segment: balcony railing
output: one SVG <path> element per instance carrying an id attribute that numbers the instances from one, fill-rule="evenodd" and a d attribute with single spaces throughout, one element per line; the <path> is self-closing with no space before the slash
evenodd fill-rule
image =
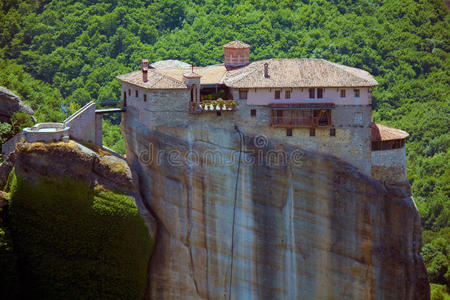
<path id="1" fill-rule="evenodd" d="M 331 125 L 326 121 L 319 122 L 319 118 L 304 119 L 300 119 L 289 117 L 274 117 L 271 123 L 273 127 L 326 127 Z"/>
<path id="2" fill-rule="evenodd" d="M 331 112 L 328 110 L 314 110 L 303 113 L 303 115 L 295 114 L 288 110 L 286 111 L 276 111 L 272 111 L 271 126 L 274 127 L 326 127 L 331 126 Z M 277 114 L 281 113 L 281 115 Z"/>
<path id="3" fill-rule="evenodd" d="M 190 102 L 189 105 L 189 109 L 191 113 L 201 113 L 205 112 L 224 111 L 232 111 L 236 110 L 237 104 L 235 100 L 213 100 L 211 101 L 207 100 L 203 100 L 200 102 Z"/>

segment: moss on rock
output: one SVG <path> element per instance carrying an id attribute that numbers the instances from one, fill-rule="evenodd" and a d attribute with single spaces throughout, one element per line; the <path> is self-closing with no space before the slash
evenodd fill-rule
<path id="1" fill-rule="evenodd" d="M 153 246 L 153 241 L 132 199 L 127 195 L 102 188 L 94 189 L 87 184 L 68 178 L 61 180 L 43 177 L 35 184 L 19 176 L 12 181 L 10 211 L 11 231 L 15 249 L 18 255 L 23 295 L 25 298 L 74 299 L 143 299 L 147 283 L 147 267 Z"/>

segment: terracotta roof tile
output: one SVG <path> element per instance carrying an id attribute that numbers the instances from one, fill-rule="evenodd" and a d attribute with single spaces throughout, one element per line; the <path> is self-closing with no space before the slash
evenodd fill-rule
<path id="1" fill-rule="evenodd" d="M 246 44 L 246 43 L 237 40 L 230 42 L 222 46 L 225 48 L 239 48 L 241 49 L 250 48 L 250 45 Z"/>
<path id="2" fill-rule="evenodd" d="M 164 69 L 183 68 L 189 68 L 192 66 L 191 65 L 185 62 L 178 60 L 162 60 L 153 63 L 150 65 L 152 68 L 159 69 Z"/>
<path id="3" fill-rule="evenodd" d="M 187 89 L 187 86 L 183 82 L 157 72 L 153 68 L 148 71 L 148 81 L 144 82 L 143 80 L 142 71 L 137 71 L 130 73 L 117 76 L 116 78 L 123 81 L 143 88 L 150 89 Z"/>
<path id="4" fill-rule="evenodd" d="M 224 76 L 227 71 L 224 65 L 214 65 L 213 66 L 203 67 L 194 68 L 193 72 L 201 76 L 200 81 L 202 85 L 221 84 Z M 182 69 L 170 69 L 158 70 L 156 71 L 167 76 L 175 79 L 182 82 L 183 80 L 183 74 L 192 72 L 191 68 L 184 68 Z"/>
<path id="5" fill-rule="evenodd" d="M 408 137 L 409 135 L 408 133 L 402 130 L 393 128 L 373 122 L 371 125 L 371 140 L 372 142 L 379 141 L 384 141 L 395 140 L 404 139 Z"/>
<path id="6" fill-rule="evenodd" d="M 322 59 L 271 59 L 254 62 L 245 67 L 233 71 L 229 71 L 224 79 L 224 83 L 228 86 L 238 88 L 263 88 L 286 87 L 368 87 L 377 85 L 377 82 L 368 72 L 358 69 L 333 63 Z M 268 69 L 269 77 L 264 77 L 264 64 L 268 63 Z"/>
<path id="7" fill-rule="evenodd" d="M 227 71 L 227 68 L 223 65 L 216 65 L 204 67 L 198 67 L 193 69 L 195 73 L 201 76 L 200 81 L 202 85 L 224 84 L 230 87 L 237 88 L 273 88 L 296 87 L 370 87 L 378 84 L 376 80 L 367 72 L 360 69 L 350 67 L 330 62 L 320 59 L 304 59 L 272 59 L 254 62 L 244 67 Z M 117 78 L 126 82 L 143 87 L 151 89 L 174 89 L 187 88 L 183 79 L 183 74 L 192 72 L 191 68 L 181 67 L 176 68 L 150 69 L 148 75 L 148 81 L 144 83 L 142 80 L 142 73 L 139 71 L 117 76 Z M 269 77 L 264 77 L 264 63 L 268 64 Z"/>

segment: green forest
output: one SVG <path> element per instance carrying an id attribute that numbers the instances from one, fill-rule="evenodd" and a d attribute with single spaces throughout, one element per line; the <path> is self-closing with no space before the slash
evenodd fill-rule
<path id="1" fill-rule="evenodd" d="M 151 62 L 164 59 L 179 59 L 198 66 L 221 63 L 223 59 L 223 44 L 238 39 L 251 45 L 251 61 L 274 57 L 295 57 L 320 58 L 363 69 L 371 73 L 380 84 L 373 91 L 374 118 L 377 122 L 405 130 L 411 134 L 407 144 L 408 174 L 414 198 L 421 214 L 424 246 L 422 251 L 432 288 L 432 299 L 448 299 L 450 287 L 450 90 L 450 14 L 443 0 L 313 0 L 309 1 L 279 0 L 191 0 L 112 0 L 104 1 L 82 0 L 1 0 L 0 5 L 0 85 L 11 89 L 33 108 L 38 121 L 61 121 L 65 117 L 59 105 L 80 107 L 89 101 L 101 104 L 120 100 L 120 83 L 114 76 L 138 69 L 141 58 L 148 58 Z M 121 153 L 126 152 L 119 126 L 120 121 L 117 116 L 104 120 L 104 144 Z"/>

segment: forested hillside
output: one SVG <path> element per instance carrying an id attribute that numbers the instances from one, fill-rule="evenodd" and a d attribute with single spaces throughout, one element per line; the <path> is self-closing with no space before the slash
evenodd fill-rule
<path id="1" fill-rule="evenodd" d="M 71 101 L 76 108 L 92 100 L 99 102 L 119 99 L 120 85 L 115 76 L 138 68 L 140 59 L 147 58 L 151 61 L 166 59 L 179 59 L 199 66 L 222 62 L 223 50 L 222 45 L 232 40 L 239 39 L 251 45 L 251 61 L 273 57 L 316 57 L 364 69 L 373 74 L 379 82 L 373 93 L 374 115 L 376 121 L 408 131 L 411 135 L 407 145 L 408 157 L 408 171 L 414 197 L 421 213 L 424 233 L 424 256 L 431 281 L 442 286 L 434 286 L 433 293 L 434 297 L 449 287 L 450 275 L 450 132 L 450 55 L 450 16 L 443 0 L 338 0 L 328 1 L 198 0 L 194 1 L 172 0 L 145 1 L 141 0 L 78 1 L 64 0 L 3 0 L 0 5 L 0 84 L 18 93 L 35 110 L 38 121 L 63 120 L 64 114 L 60 108 L 62 102 L 66 108 Z M 105 143 L 121 153 L 126 150 L 116 118 L 105 123 Z"/>

